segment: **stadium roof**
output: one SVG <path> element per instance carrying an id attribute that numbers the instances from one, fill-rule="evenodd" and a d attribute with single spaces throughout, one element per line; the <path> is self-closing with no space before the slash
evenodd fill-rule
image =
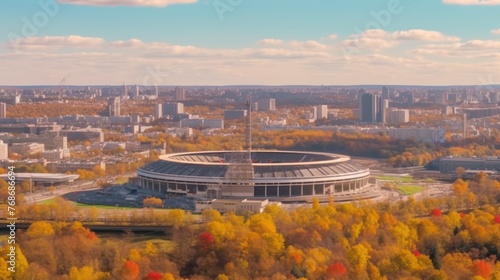
<path id="1" fill-rule="evenodd" d="M 365 168 L 351 161 L 349 157 L 340 155 L 324 153 L 300 152 L 278 151 L 252 151 L 252 165 L 254 172 L 254 178 L 287 178 L 291 179 L 296 178 L 311 178 L 337 176 L 367 171 Z M 190 177 L 224 177 L 230 165 L 231 156 L 235 152 L 227 151 L 225 152 L 201 152 L 174 154 L 163 156 L 159 160 L 144 166 L 137 171 L 141 172 Z"/>

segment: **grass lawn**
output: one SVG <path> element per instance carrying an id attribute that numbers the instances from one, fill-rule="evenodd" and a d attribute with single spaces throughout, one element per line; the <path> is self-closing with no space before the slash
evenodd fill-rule
<path id="1" fill-rule="evenodd" d="M 115 209 L 119 210 L 124 208 L 127 209 L 136 209 L 138 208 L 128 207 L 120 207 L 104 205 L 91 205 L 87 204 L 75 203 L 75 206 L 79 208 L 90 208 L 95 207 L 99 209 Z M 45 205 L 50 205 L 54 203 L 55 202 L 55 198 L 51 198 L 51 199 L 44 200 L 36 202 L 36 204 Z"/>
<path id="2" fill-rule="evenodd" d="M 7 244 L 9 235 L 8 233 L 4 234 L 0 234 L 0 243 L 4 243 Z"/>
<path id="3" fill-rule="evenodd" d="M 376 178 L 380 180 L 389 181 L 397 181 L 406 183 L 410 183 L 414 181 L 413 177 L 411 176 L 377 176 Z"/>
<path id="4" fill-rule="evenodd" d="M 115 209 L 119 210 L 124 209 L 137 209 L 139 208 L 131 207 L 118 206 L 100 205 L 94 205 L 78 203 L 75 203 L 75 206 L 79 208 L 92 208 L 94 207 L 98 209 Z"/>
<path id="5" fill-rule="evenodd" d="M 397 186 L 396 189 L 400 191 L 405 195 L 412 195 L 421 192 L 425 189 L 424 187 L 420 186 L 402 185 L 404 186 Z"/>
<path id="6" fill-rule="evenodd" d="M 55 196 L 54 198 L 46 199 L 48 200 L 37 201 L 36 204 L 45 205 L 50 205 L 54 203 L 55 201 Z"/>
<path id="7" fill-rule="evenodd" d="M 111 235 L 105 234 L 101 234 L 97 233 L 98 238 L 102 239 L 104 241 L 123 242 L 127 244 L 134 244 L 134 247 L 139 248 L 145 248 L 147 242 L 152 242 L 158 250 L 160 252 L 170 253 L 175 247 L 175 243 L 171 241 L 166 239 L 166 237 L 160 236 L 157 234 L 142 234 L 126 236 L 122 235 L 110 234 Z"/>

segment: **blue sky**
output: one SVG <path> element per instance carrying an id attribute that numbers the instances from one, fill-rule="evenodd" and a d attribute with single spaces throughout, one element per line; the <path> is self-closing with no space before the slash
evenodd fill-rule
<path id="1" fill-rule="evenodd" d="M 186 85 L 271 84 L 478 84 L 485 80 L 500 84 L 500 77 L 495 77 L 500 71 L 500 0 L 481 1 L 477 0 L 350 0 L 73 0 L 5 0 L 0 3 L 0 84 L 53 84 L 69 74 L 69 84 L 182 84 Z M 49 5 L 49 10 L 43 9 L 43 4 Z"/>

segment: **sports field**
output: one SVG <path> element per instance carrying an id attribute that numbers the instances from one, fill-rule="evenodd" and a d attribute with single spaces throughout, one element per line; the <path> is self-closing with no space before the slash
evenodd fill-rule
<path id="1" fill-rule="evenodd" d="M 421 186 L 411 185 L 403 185 L 399 186 L 396 186 L 396 189 L 400 191 L 405 195 L 412 195 L 423 191 L 425 188 Z"/>

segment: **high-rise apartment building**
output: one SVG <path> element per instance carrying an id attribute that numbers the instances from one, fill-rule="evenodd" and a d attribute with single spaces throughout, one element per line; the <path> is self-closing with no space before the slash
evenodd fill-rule
<path id="1" fill-rule="evenodd" d="M 314 114 L 313 118 L 317 120 L 323 119 L 324 118 L 328 118 L 328 106 L 326 105 L 321 105 L 314 107 L 314 111 L 313 109 Z"/>
<path id="2" fill-rule="evenodd" d="M 376 94 L 364 93 L 364 91 L 360 91 L 361 95 L 360 102 L 360 121 L 370 123 L 383 122 L 383 116 L 382 111 L 383 106 L 380 94 Z"/>
<path id="3" fill-rule="evenodd" d="M 4 141 L 0 140 L 0 160 L 3 160 L 8 159 L 8 144 L 3 142 Z"/>
<path id="4" fill-rule="evenodd" d="M 157 103 L 159 104 L 155 104 L 155 117 L 156 119 L 164 117 L 163 116 L 163 104 Z"/>
<path id="5" fill-rule="evenodd" d="M 4 102 L 0 103 L 0 118 L 6 118 L 7 108 L 6 103 L 2 103 Z"/>
<path id="6" fill-rule="evenodd" d="M 114 97 L 109 99 L 108 100 L 108 116 L 120 116 L 120 106 L 121 106 L 119 97 Z"/>
<path id="7" fill-rule="evenodd" d="M 174 116 L 180 114 L 184 114 L 184 104 L 182 103 L 166 103 L 162 104 L 162 116 Z"/>
<path id="8" fill-rule="evenodd" d="M 185 100 L 185 92 L 184 88 L 180 87 L 176 87 L 175 90 L 175 98 L 177 101 L 181 101 Z"/>
<path id="9" fill-rule="evenodd" d="M 128 89 L 127 85 L 123 85 L 121 93 L 121 98 L 123 99 L 127 99 L 128 97 Z"/>
<path id="10" fill-rule="evenodd" d="M 275 99 L 271 99 L 273 98 L 269 99 L 263 99 L 258 101 L 258 105 L 257 107 L 258 111 L 274 111 L 276 110 L 276 106 Z"/>
<path id="11" fill-rule="evenodd" d="M 382 99 L 385 100 L 390 100 L 390 95 L 389 90 L 388 88 L 384 86 L 382 89 Z"/>

